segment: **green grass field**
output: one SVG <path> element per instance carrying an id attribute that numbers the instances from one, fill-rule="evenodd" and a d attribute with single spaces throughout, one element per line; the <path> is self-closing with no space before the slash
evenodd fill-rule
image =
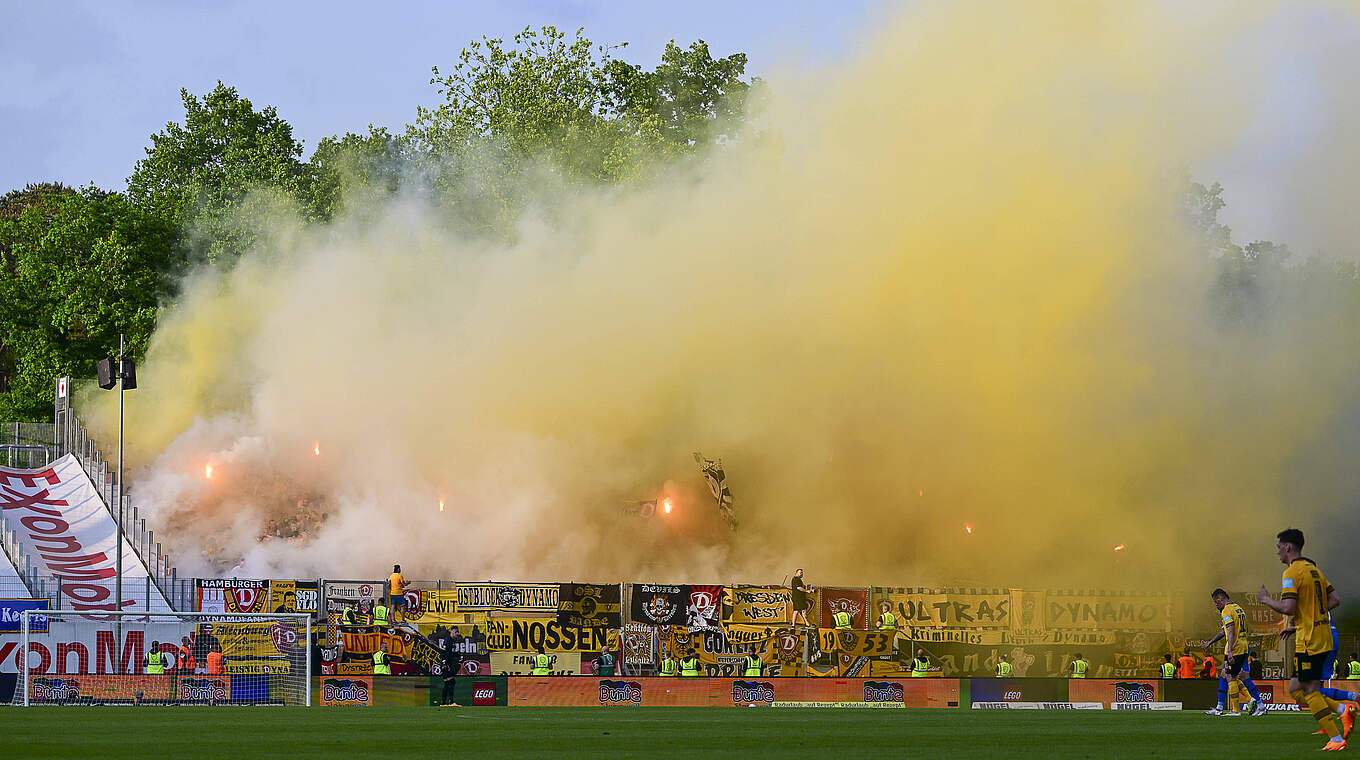
<path id="1" fill-rule="evenodd" d="M 667 708 L 353 708 L 35 707 L 0 709 L 0 758 L 272 758 L 303 759 L 477 757 L 572 758 L 703 758 L 715 756 L 845 758 L 925 757 L 953 760 L 961 758 L 1273 758 L 1306 756 L 1322 745 L 1320 737 L 1308 736 L 1315 726 L 1304 714 L 1280 714 L 1251 719 L 1206 717 L 1198 712 L 1034 712 L 1028 711 Z"/>

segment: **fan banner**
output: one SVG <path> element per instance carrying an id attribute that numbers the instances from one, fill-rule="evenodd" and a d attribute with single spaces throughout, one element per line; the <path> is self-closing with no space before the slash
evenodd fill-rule
<path id="1" fill-rule="evenodd" d="M 834 627 L 834 614 L 839 611 L 849 612 L 852 628 L 865 629 L 871 627 L 870 613 L 868 607 L 869 590 L 862 588 L 819 588 L 816 592 L 821 625 L 827 627 Z"/>
<path id="2" fill-rule="evenodd" d="M 851 630 L 823 628 L 819 630 L 817 643 L 818 649 L 824 653 L 834 653 L 852 656 L 887 656 L 893 653 L 894 632 L 882 631 Z"/>
<path id="3" fill-rule="evenodd" d="M 458 583 L 457 610 L 467 613 L 479 612 L 518 617 L 541 615 L 556 616 L 559 608 L 559 584 Z"/>
<path id="4" fill-rule="evenodd" d="M 497 651 L 490 654 L 490 665 L 492 674 L 501 675 L 531 675 L 536 653 L 501 651 Z M 549 674 L 555 676 L 570 675 L 581 675 L 587 673 L 582 669 L 581 652 L 557 652 L 547 655 L 550 659 Z"/>
<path id="5" fill-rule="evenodd" d="M 622 632 L 622 647 L 624 664 L 632 666 L 650 666 L 657 662 L 657 631 L 655 627 L 644 624 L 630 622 L 625 625 Z"/>
<path id="6" fill-rule="evenodd" d="M 705 676 L 738 676 L 744 673 L 746 655 L 754 650 L 762 664 L 765 676 L 797 675 L 804 647 L 802 630 L 782 626 L 730 625 L 725 628 L 711 631 L 691 632 L 683 627 L 658 628 L 660 654 L 668 654 L 678 661 L 693 651 Z"/>
<path id="7" fill-rule="evenodd" d="M 792 607 L 792 592 L 789 588 L 780 586 L 745 586 L 725 589 L 723 599 L 723 619 L 725 623 L 752 624 L 789 623 Z"/>
<path id="8" fill-rule="evenodd" d="M 269 594 L 269 581 L 233 578 L 223 579 L 195 579 L 196 611 L 210 613 L 267 612 Z"/>
<path id="9" fill-rule="evenodd" d="M 463 613 L 459 612 L 457 607 L 458 591 L 454 589 L 440 590 L 430 589 L 407 591 L 408 604 L 404 612 L 405 621 L 423 626 L 447 625 L 459 625 L 465 622 Z M 410 602 L 414 595 L 415 603 Z"/>
<path id="10" fill-rule="evenodd" d="M 400 627 L 360 626 L 353 629 L 344 629 L 341 634 L 340 663 L 357 665 L 371 674 L 373 654 L 386 644 L 388 658 L 392 664 L 393 673 L 397 674 L 399 670 L 430 675 L 441 675 L 439 652 L 420 633 Z M 343 673 L 344 669 L 336 669 Z"/>
<path id="11" fill-rule="evenodd" d="M 685 624 L 690 631 L 720 630 L 721 626 L 723 587 L 718 585 L 690 585 L 689 590 Z"/>
<path id="12" fill-rule="evenodd" d="M 269 585 L 269 610 L 276 613 L 315 613 L 319 611 L 320 596 L 319 583 L 315 581 L 279 580 L 270 580 Z"/>
<path id="13" fill-rule="evenodd" d="M 879 613 L 879 603 L 888 602 L 899 627 L 968 629 L 1011 628 L 1012 594 L 1007 590 L 991 593 L 960 592 L 954 591 L 943 592 L 901 588 L 874 588 L 872 614 L 875 624 Z"/>
<path id="14" fill-rule="evenodd" d="M 1011 590 L 1012 631 L 1016 633 L 1037 633 L 1048 629 L 1171 632 L 1175 625 L 1174 605 L 1170 596 L 1145 594 L 1141 595 L 1106 594 L 1095 592 L 1055 592 L 1020 590 Z"/>
<path id="15" fill-rule="evenodd" d="M 581 628 L 619 628 L 621 624 L 621 587 L 616 584 L 602 585 L 578 583 L 560 584 L 557 620 L 560 625 Z"/>
<path id="16" fill-rule="evenodd" d="M 556 620 L 540 618 L 495 618 L 486 620 L 486 646 L 491 651 L 510 651 L 533 652 L 541 645 L 546 652 L 597 652 L 606 645 L 612 650 L 618 651 L 619 630 L 610 628 L 580 628 L 560 625 Z"/>
<path id="17" fill-rule="evenodd" d="M 690 587 L 685 585 L 630 584 L 630 620 L 651 625 L 678 625 L 686 622 L 687 608 L 690 601 Z"/>

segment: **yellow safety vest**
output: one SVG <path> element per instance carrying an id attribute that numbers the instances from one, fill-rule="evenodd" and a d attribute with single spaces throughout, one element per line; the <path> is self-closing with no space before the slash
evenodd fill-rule
<path id="1" fill-rule="evenodd" d="M 391 675 L 390 667 L 387 663 L 387 658 L 385 653 L 380 650 L 374 653 L 373 658 L 375 675 Z"/>
<path id="2" fill-rule="evenodd" d="M 1161 678 L 1168 679 L 1175 678 L 1176 671 L 1176 667 L 1173 663 L 1167 662 L 1161 663 Z"/>
<path id="3" fill-rule="evenodd" d="M 763 667 L 760 659 L 756 657 L 748 656 L 745 662 L 745 677 L 761 677 L 763 674 Z"/>
<path id="4" fill-rule="evenodd" d="M 834 615 L 835 629 L 851 629 L 851 617 L 849 613 L 843 610 L 835 613 Z"/>
<path id="5" fill-rule="evenodd" d="M 388 607 L 379 603 L 374 608 L 373 612 L 375 625 L 386 625 L 388 622 Z"/>
<path id="6" fill-rule="evenodd" d="M 660 675 L 663 676 L 677 676 L 677 662 L 673 659 L 669 657 L 665 657 L 662 661 Z"/>
<path id="7" fill-rule="evenodd" d="M 879 623 L 879 630 L 896 630 L 896 620 L 895 615 L 891 612 L 886 612 L 881 615 Z"/>
<path id="8" fill-rule="evenodd" d="M 1089 664 L 1084 660 L 1076 660 L 1072 662 L 1073 668 L 1073 673 L 1072 677 L 1082 679 L 1086 678 L 1086 674 Z"/>
<path id="9" fill-rule="evenodd" d="M 1009 677 L 1012 673 L 1012 664 L 1004 661 L 997 664 L 998 672 L 998 677 Z"/>
<path id="10" fill-rule="evenodd" d="M 681 676 L 690 676 L 695 677 L 699 676 L 698 662 L 697 658 L 690 658 L 680 660 Z"/>
<path id="11" fill-rule="evenodd" d="M 929 664 L 928 659 L 918 658 L 913 658 L 912 677 L 926 677 L 928 672 Z"/>
<path id="12" fill-rule="evenodd" d="M 342 613 L 341 622 L 342 625 L 347 625 L 351 626 L 356 625 L 357 622 L 354 611 L 351 607 L 346 607 Z"/>
<path id="13" fill-rule="evenodd" d="M 153 650 L 146 653 L 146 664 L 145 671 L 147 675 L 160 674 L 164 674 L 165 660 L 165 655 L 158 651 Z"/>
<path id="14" fill-rule="evenodd" d="M 550 655 L 544 653 L 540 654 L 536 654 L 534 660 L 534 664 L 531 671 L 531 675 L 540 676 L 545 676 L 550 675 L 551 671 L 552 659 Z"/>
<path id="15" fill-rule="evenodd" d="M 1348 673 L 1347 678 L 1348 680 L 1355 679 L 1360 679 L 1360 661 L 1352 660 L 1348 665 Z"/>

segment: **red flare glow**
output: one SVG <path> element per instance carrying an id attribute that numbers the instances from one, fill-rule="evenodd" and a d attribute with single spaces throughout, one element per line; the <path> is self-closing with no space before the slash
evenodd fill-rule
<path id="1" fill-rule="evenodd" d="M 1116 546 L 1115 545 L 1114 550 L 1116 552 L 1124 550 L 1126 548 L 1124 544 L 1120 544 Z"/>
<path id="2" fill-rule="evenodd" d="M 211 463 L 205 465 L 204 471 L 204 475 L 205 479 L 211 479 L 213 472 L 213 467 Z"/>

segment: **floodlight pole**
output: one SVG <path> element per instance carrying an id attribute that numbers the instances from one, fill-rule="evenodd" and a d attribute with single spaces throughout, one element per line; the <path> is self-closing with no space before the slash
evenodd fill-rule
<path id="1" fill-rule="evenodd" d="M 119 383 L 119 404 L 118 449 L 116 483 L 116 570 L 115 593 L 115 612 L 122 612 L 123 550 L 123 441 L 124 416 L 123 395 L 125 380 L 123 371 L 124 351 L 124 334 L 120 333 L 120 344 L 117 368 Z M 120 651 L 123 643 L 120 639 L 115 643 L 116 651 Z"/>

